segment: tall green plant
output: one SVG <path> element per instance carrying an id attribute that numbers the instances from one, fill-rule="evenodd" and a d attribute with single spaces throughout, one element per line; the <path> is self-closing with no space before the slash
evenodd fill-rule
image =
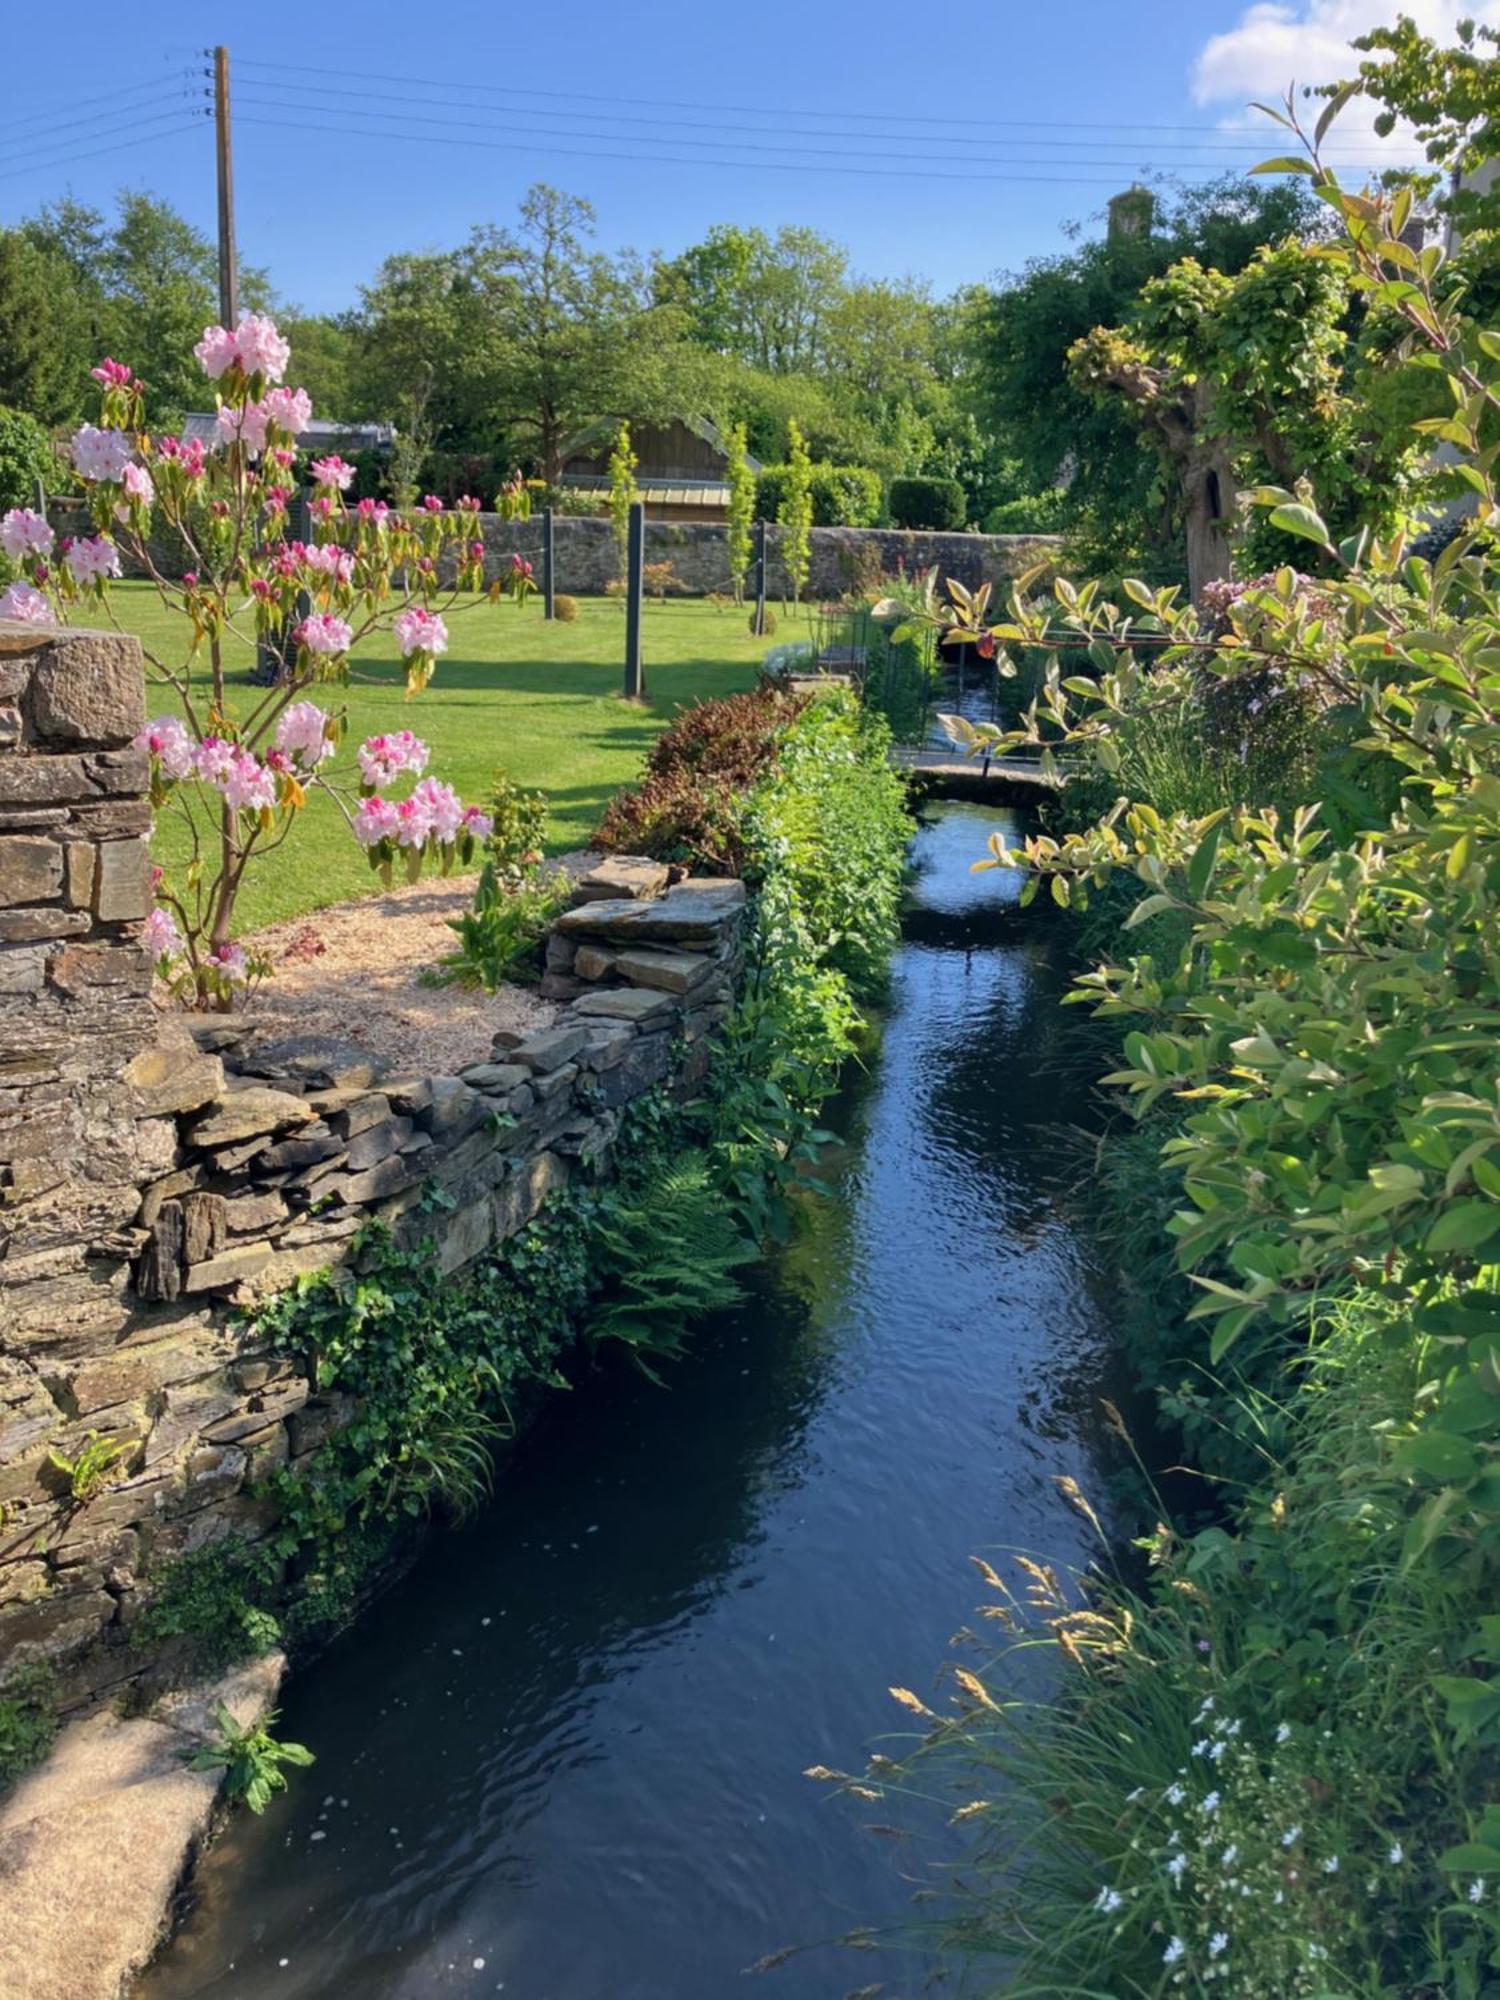
<path id="1" fill-rule="evenodd" d="M 810 574 L 812 517 L 811 462 L 805 438 L 794 418 L 788 425 L 787 479 L 778 515 L 783 531 L 781 554 L 793 601 L 800 602 Z"/>
<path id="2" fill-rule="evenodd" d="M 732 426 L 726 437 L 726 475 L 729 491 L 727 518 L 727 553 L 734 597 L 737 603 L 743 603 L 752 553 L 752 533 L 755 509 L 756 479 L 749 467 L 746 426 L 741 422 Z"/>
<path id="3" fill-rule="evenodd" d="M 608 463 L 610 480 L 609 507 L 613 536 L 616 547 L 619 578 L 624 578 L 627 564 L 630 511 L 638 496 L 634 475 L 638 466 L 638 457 L 633 451 L 628 423 L 621 423 Z"/>

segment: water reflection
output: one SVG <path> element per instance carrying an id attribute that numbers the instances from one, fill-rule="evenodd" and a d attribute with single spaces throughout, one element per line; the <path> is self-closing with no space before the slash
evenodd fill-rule
<path id="1" fill-rule="evenodd" d="M 288 1693 L 283 1728 L 318 1751 L 316 1770 L 261 1822 L 239 1821 L 206 1864 L 196 1913 L 137 1998 L 357 1996 L 362 2000 L 503 1992 L 533 2000 L 709 2000 L 743 1991 L 742 1969 L 767 1951 L 905 1918 L 909 1888 L 889 1853 L 800 1772 L 815 1761 L 847 1766 L 901 1719 L 884 1692 L 892 1683 L 925 1689 L 974 1599 L 968 1555 L 1004 1543 L 1080 1559 L 1084 1532 L 1052 1484 L 1064 1472 L 1095 1487 L 1093 1402 L 1105 1322 L 1097 1281 L 1057 1204 L 1057 1126 L 1080 1113 L 1065 1076 L 1045 1063 L 1063 927 L 1015 908 L 1012 879 L 968 870 L 1001 813 L 943 809 L 920 837 L 912 913 L 879 1046 L 838 1103 L 837 1198 L 814 1207 L 803 1235 L 761 1271 L 747 1305 L 713 1324 L 663 1391 L 624 1370 L 605 1370 L 550 1406 L 488 1512 L 468 1531 L 439 1538 L 418 1569 Z M 830 1948 L 799 1955 L 770 1978 L 772 2000 L 824 2000 L 877 1977 L 920 1983 L 912 1951 L 861 1964 Z"/>

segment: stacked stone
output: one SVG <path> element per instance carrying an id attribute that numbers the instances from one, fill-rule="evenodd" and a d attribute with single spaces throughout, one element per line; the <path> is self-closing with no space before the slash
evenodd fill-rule
<path id="1" fill-rule="evenodd" d="M 354 1411 L 349 1398 L 317 1393 L 297 1361 L 265 1350 L 235 1313 L 344 1258 L 363 1223 L 381 1219 L 407 1245 L 433 1238 L 440 1271 L 453 1273 L 525 1225 L 569 1174 L 607 1171 L 623 1106 L 663 1080 L 693 1088 L 738 976 L 745 891 L 737 881 L 672 882 L 659 863 L 615 857 L 582 878 L 547 947 L 551 992 L 569 1003 L 552 1025 L 526 1037 L 502 1031 L 491 1059 L 454 1077 L 388 1078 L 357 1045 L 309 1036 L 266 1043 L 239 1021 L 155 1015 L 138 931 L 147 903 L 145 760 L 126 746 L 141 722 L 141 670 L 135 642 L 74 634 L 0 642 L 0 680 L 15 701 L 0 762 L 0 1060 L 0 1508 L 0 1669 L 36 1657 L 61 1663 L 80 1698 L 138 1675 L 150 1663 L 123 1644 L 140 1603 L 138 1577 L 229 1531 L 253 1540 L 272 1524 L 257 1488 L 269 1470 L 313 1453 Z M 92 1433 L 119 1452 L 98 1492 L 79 1497 L 53 1455 L 74 1461 Z"/>

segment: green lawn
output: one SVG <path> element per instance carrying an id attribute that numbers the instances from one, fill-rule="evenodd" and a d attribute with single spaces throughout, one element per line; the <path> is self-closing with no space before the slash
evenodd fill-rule
<path id="1" fill-rule="evenodd" d="M 694 701 L 748 688 L 769 641 L 748 635 L 746 614 L 688 600 L 648 606 L 644 632 L 647 702 L 639 707 L 621 699 L 625 614 L 612 600 L 581 600 L 577 622 L 547 624 L 536 600 L 521 610 L 508 601 L 462 609 L 449 618 L 451 645 L 426 692 L 407 703 L 393 639 L 386 635 L 356 653 L 352 686 L 310 690 L 310 699 L 349 710 L 350 732 L 339 766 L 352 765 L 352 746 L 370 734 L 409 726 L 432 746 L 431 772 L 454 785 L 466 801 L 483 802 L 492 768 L 503 765 L 520 784 L 545 791 L 550 802 L 549 851 L 584 845 L 610 795 L 636 776 L 650 743 L 678 708 Z M 314 797 L 286 846 L 248 879 L 235 928 L 245 930 L 378 889 L 379 885 L 329 799 Z M 119 622 L 172 660 L 181 656 L 177 623 L 145 585 L 126 583 L 111 593 Z M 243 715 L 262 693 L 248 683 L 249 649 L 235 647 L 231 708 Z M 170 869 L 183 849 L 175 826 L 167 814 L 157 834 L 158 858 Z M 169 690 L 148 688 L 148 712 L 165 713 L 173 700 Z"/>

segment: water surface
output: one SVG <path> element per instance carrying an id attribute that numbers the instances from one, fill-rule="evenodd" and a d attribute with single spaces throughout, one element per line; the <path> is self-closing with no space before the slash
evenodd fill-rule
<path id="1" fill-rule="evenodd" d="M 924 1967 L 913 1947 L 868 1959 L 829 1943 L 854 1925 L 897 1926 L 908 1920 L 912 1862 L 802 1771 L 814 1762 L 856 1769 L 876 1737 L 902 1728 L 890 1685 L 925 1693 L 980 1593 L 968 1557 L 1016 1546 L 1068 1562 L 1088 1559 L 1087 1532 L 1056 1491 L 1059 1473 L 1100 1490 L 1103 1449 L 1094 1410 L 1109 1364 L 1103 1291 L 1058 1192 L 1069 1176 L 1060 1129 L 1083 1116 L 1082 1087 L 1063 1060 L 1066 924 L 1015 906 L 1013 877 L 968 872 L 1006 811 L 937 808 L 916 842 L 917 873 L 880 1042 L 832 1112 L 834 1197 L 811 1208 L 804 1231 L 756 1274 L 747 1304 L 707 1325 L 665 1389 L 615 1368 L 554 1399 L 486 1512 L 468 1529 L 437 1537 L 417 1569 L 288 1689 L 281 1730 L 315 1749 L 319 1763 L 259 1822 L 241 1814 L 202 1868 L 195 1911 L 137 1999 L 384 2000 L 505 1993 L 513 2000 L 831 2000 L 880 1979 L 915 1997 Z M 743 1968 L 785 1945 L 811 1947 L 760 1979 Z"/>

